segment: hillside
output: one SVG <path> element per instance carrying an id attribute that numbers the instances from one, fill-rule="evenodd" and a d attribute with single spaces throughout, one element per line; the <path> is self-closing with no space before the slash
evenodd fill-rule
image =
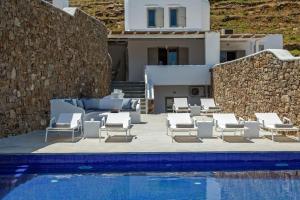
<path id="1" fill-rule="evenodd" d="M 212 30 L 219 30 L 223 28 L 233 29 L 235 33 L 282 33 L 284 36 L 285 48 L 291 51 L 295 55 L 300 56 L 300 1 L 296 0 L 219 0 L 211 0 L 211 24 Z M 71 6 L 79 7 L 89 14 L 95 16 L 104 22 L 110 30 L 122 30 L 124 27 L 124 5 L 123 0 L 70 0 Z"/>

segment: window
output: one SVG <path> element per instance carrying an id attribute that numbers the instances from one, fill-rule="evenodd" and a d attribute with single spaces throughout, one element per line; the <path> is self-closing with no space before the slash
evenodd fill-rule
<path id="1" fill-rule="evenodd" d="M 154 9 L 148 9 L 148 27 L 156 27 L 156 10 Z"/>
<path id="2" fill-rule="evenodd" d="M 165 112 L 169 113 L 173 112 L 174 97 L 165 97 Z"/>
<path id="3" fill-rule="evenodd" d="M 221 51 L 220 55 L 220 59 L 221 63 L 224 62 L 235 60 L 237 58 L 236 53 L 235 51 Z"/>
<path id="4" fill-rule="evenodd" d="M 168 52 L 168 65 L 176 65 L 178 64 L 177 60 L 178 62 L 178 49 L 170 49 Z"/>
<path id="5" fill-rule="evenodd" d="M 264 49 L 264 45 L 259 45 L 259 51 L 263 51 Z"/>
<path id="6" fill-rule="evenodd" d="M 179 7 L 175 8 L 170 8 L 169 13 L 170 11 L 169 15 L 170 21 L 170 27 L 186 27 L 186 8 L 184 7 Z"/>
<path id="7" fill-rule="evenodd" d="M 220 61 L 221 63 L 224 62 L 230 61 L 246 56 L 246 51 L 244 50 L 238 50 L 234 51 L 221 51 L 220 54 Z"/>
<path id="8" fill-rule="evenodd" d="M 170 9 L 170 27 L 177 27 L 178 26 L 177 21 L 177 9 Z"/>
<path id="9" fill-rule="evenodd" d="M 148 13 L 147 18 L 148 28 L 159 28 L 164 27 L 164 8 L 158 7 L 154 8 L 148 8 L 147 13 Z"/>

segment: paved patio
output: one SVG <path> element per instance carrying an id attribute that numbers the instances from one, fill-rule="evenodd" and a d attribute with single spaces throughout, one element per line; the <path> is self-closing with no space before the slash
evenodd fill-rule
<path id="1" fill-rule="evenodd" d="M 92 139 L 82 139 L 78 137 L 74 143 L 71 142 L 71 134 L 65 133 L 53 133 L 49 134 L 49 142 L 45 144 L 44 139 L 45 131 L 36 131 L 26 134 L 0 139 L 0 153 L 91 153 L 114 152 L 190 152 L 235 151 L 300 151 L 300 144 L 295 138 L 291 137 L 294 140 L 284 137 L 277 137 L 278 142 L 274 142 L 267 138 L 261 138 L 253 139 L 250 141 L 236 141 L 236 138 L 228 138 L 228 142 L 224 142 L 218 137 L 220 133 L 218 132 L 214 132 L 216 138 L 206 139 L 199 141 L 185 133 L 181 134 L 187 137 L 178 137 L 177 140 L 172 143 L 171 137 L 166 135 L 166 127 L 165 122 L 166 114 L 162 114 L 158 115 L 142 115 L 143 123 L 134 125 L 130 134 L 134 135 L 131 142 L 125 142 L 125 137 L 120 136 L 123 133 L 115 133 L 119 136 L 112 137 L 108 141 L 106 137 L 102 139 L 100 143 L 98 138 Z M 262 136 L 267 132 L 261 132 Z M 107 136 L 104 132 L 102 136 Z M 201 119 L 204 117 L 197 117 Z"/>

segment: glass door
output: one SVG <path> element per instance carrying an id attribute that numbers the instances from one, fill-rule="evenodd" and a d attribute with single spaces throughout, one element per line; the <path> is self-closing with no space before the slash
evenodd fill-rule
<path id="1" fill-rule="evenodd" d="M 169 49 L 168 54 L 168 65 L 178 65 L 178 49 Z"/>
<path id="2" fill-rule="evenodd" d="M 174 97 L 165 97 L 165 112 L 169 113 L 172 112 L 173 112 Z"/>

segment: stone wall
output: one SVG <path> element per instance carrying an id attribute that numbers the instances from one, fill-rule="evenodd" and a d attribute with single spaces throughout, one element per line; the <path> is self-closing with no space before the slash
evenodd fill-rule
<path id="1" fill-rule="evenodd" d="M 215 100 L 217 101 L 225 112 L 234 112 L 237 116 L 255 120 L 254 112 L 276 112 L 281 117 L 285 116 L 290 118 L 295 124 L 300 125 L 300 58 L 296 58 L 292 56 L 286 50 L 267 50 L 256 54 L 234 61 L 218 65 L 213 68 L 213 91 Z"/>
<path id="2" fill-rule="evenodd" d="M 39 129 L 43 129 L 48 125 L 50 105 L 49 100 L 53 98 L 89 96 L 87 97 L 100 97 L 108 94 L 110 85 L 111 68 L 107 45 L 107 29 L 101 22 L 89 16 L 83 12 L 77 9 L 68 9 L 69 13 L 54 7 L 50 4 L 39 0 L 0 0 L 0 137 L 6 135 L 26 132 Z"/>

